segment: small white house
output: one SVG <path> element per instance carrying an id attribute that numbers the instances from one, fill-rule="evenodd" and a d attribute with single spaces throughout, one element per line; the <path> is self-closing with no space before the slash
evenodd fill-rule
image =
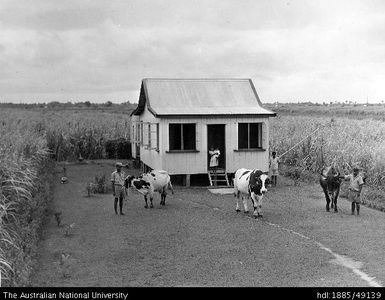
<path id="1" fill-rule="evenodd" d="M 275 116 L 274 112 L 263 108 L 251 79 L 148 79 L 142 80 L 138 105 L 131 115 L 131 121 L 132 151 L 133 157 L 140 161 L 145 171 L 149 169 L 160 169 L 168 171 L 170 175 L 186 175 L 186 184 L 189 185 L 190 175 L 195 174 L 207 174 L 209 170 L 209 157 L 208 152 L 211 146 L 220 150 L 218 173 L 222 172 L 226 174 L 231 173 L 242 167 L 254 169 L 258 168 L 264 171 L 268 171 L 269 147 L 269 118 Z"/>

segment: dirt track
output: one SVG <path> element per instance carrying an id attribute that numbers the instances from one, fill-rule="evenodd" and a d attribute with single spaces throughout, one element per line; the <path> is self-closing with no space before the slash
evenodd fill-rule
<path id="1" fill-rule="evenodd" d="M 124 207 L 125 216 L 114 215 L 112 195 L 97 195 L 86 197 L 85 183 L 93 180 L 94 176 L 102 173 L 109 174 L 114 170 L 112 161 L 96 164 L 72 165 L 67 167 L 69 184 L 60 184 L 59 173 L 51 212 L 62 211 L 64 224 L 76 223 L 72 236 L 65 238 L 62 227 L 57 227 L 54 217 L 50 218 L 43 231 L 43 237 L 39 247 L 38 266 L 32 280 L 32 286 L 339 286 L 385 285 L 385 213 L 362 207 L 360 217 L 350 215 L 350 203 L 344 199 L 339 199 L 340 213 L 325 212 L 325 201 L 318 185 L 307 185 L 293 186 L 291 181 L 280 178 L 279 186 L 268 191 L 263 206 L 264 220 L 256 220 L 245 214 L 235 212 L 235 204 L 233 195 L 214 195 L 206 189 L 193 189 L 175 188 L 175 195 L 168 195 L 165 208 L 159 205 L 160 196 L 156 195 L 153 209 L 145 209 L 142 195 L 132 193 Z M 62 252 L 71 254 L 66 268 L 70 277 L 63 278 L 63 267 L 57 263 Z"/>

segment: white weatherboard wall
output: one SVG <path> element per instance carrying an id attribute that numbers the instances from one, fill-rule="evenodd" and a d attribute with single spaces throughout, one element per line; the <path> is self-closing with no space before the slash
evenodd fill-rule
<path id="1" fill-rule="evenodd" d="M 243 167 L 253 169 L 259 168 L 264 171 L 268 171 L 268 159 L 269 155 L 268 150 L 268 132 L 269 128 L 268 123 L 268 118 L 255 118 L 257 117 L 237 118 L 211 118 L 201 117 L 199 118 L 164 118 L 160 119 L 160 150 L 157 154 L 145 152 L 157 152 L 154 150 L 142 150 L 142 161 L 147 165 L 154 169 L 162 169 L 166 170 L 171 174 L 201 174 L 207 172 L 207 154 L 208 150 L 207 139 L 207 125 L 212 124 L 225 124 L 226 158 L 226 172 L 234 172 L 239 168 Z M 196 123 L 196 148 L 198 152 L 182 152 L 178 153 L 172 152 L 168 152 L 169 148 L 169 123 Z M 238 149 L 238 122 L 263 122 L 263 128 L 262 144 L 265 151 L 233 151 Z"/>
<path id="2" fill-rule="evenodd" d="M 137 130 L 137 123 L 139 120 L 139 116 L 132 115 L 131 118 L 131 124 L 130 128 L 131 132 L 130 136 L 131 138 L 131 143 L 132 157 L 135 158 L 137 157 L 136 149 L 136 145 L 137 139 L 136 140 Z"/>
<path id="3" fill-rule="evenodd" d="M 162 148 L 162 135 L 160 134 L 159 137 L 159 151 L 147 149 L 146 145 L 141 145 L 140 150 L 140 157 L 142 162 L 153 169 L 165 170 L 162 164 L 162 156 L 164 151 Z M 148 132 L 146 123 L 148 122 L 153 124 L 160 123 L 160 119 L 157 118 L 147 110 L 147 103 L 146 108 L 140 116 L 139 120 L 144 123 L 143 132 L 143 141 L 146 142 L 148 141 Z M 159 131 L 162 132 L 161 126 L 159 126 Z M 155 124 L 154 127 L 155 130 Z"/>

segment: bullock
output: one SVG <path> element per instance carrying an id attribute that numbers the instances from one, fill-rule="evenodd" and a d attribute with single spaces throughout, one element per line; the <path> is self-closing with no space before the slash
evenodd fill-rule
<path id="1" fill-rule="evenodd" d="M 266 187 L 269 182 L 269 178 L 267 172 L 263 172 L 257 169 L 253 170 L 242 168 L 236 171 L 235 176 L 233 180 L 234 184 L 234 195 L 236 198 L 236 211 L 240 213 L 240 206 L 239 204 L 240 196 L 242 196 L 243 203 L 244 209 L 244 213 L 248 213 L 247 199 L 251 198 L 253 204 L 254 210 L 254 218 L 263 217 L 262 210 L 262 200 L 263 196 L 267 191 Z"/>
<path id="2" fill-rule="evenodd" d="M 332 167 L 325 167 L 320 175 L 320 184 L 322 188 L 325 195 L 326 201 L 326 211 L 330 212 L 330 210 L 329 206 L 331 201 L 331 208 L 334 208 L 334 212 L 338 212 L 337 204 L 337 200 L 339 195 L 341 183 L 341 178 L 344 178 L 344 176 L 341 176 L 340 173 L 335 167 L 331 166 Z"/>
<path id="3" fill-rule="evenodd" d="M 125 182 L 126 188 L 132 188 L 142 194 L 143 194 L 145 201 L 145 208 L 148 208 L 147 198 L 149 195 L 150 201 L 150 208 L 153 208 L 153 196 L 155 192 L 159 192 L 161 194 L 161 198 L 160 205 L 165 205 L 166 196 L 167 194 L 166 190 L 171 189 L 173 195 L 174 193 L 173 188 L 169 174 L 165 171 L 161 170 L 154 170 L 150 172 L 142 174 L 138 177 L 132 176 L 127 176 Z"/>

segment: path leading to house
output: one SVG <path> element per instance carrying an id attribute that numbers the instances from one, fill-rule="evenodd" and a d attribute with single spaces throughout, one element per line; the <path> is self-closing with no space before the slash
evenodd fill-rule
<path id="1" fill-rule="evenodd" d="M 67 166 L 68 184 L 60 184 L 60 175 L 58 172 L 54 200 L 50 209 L 52 215 L 44 228 L 39 246 L 36 271 L 32 279 L 32 286 L 317 286 L 372 286 L 385 285 L 385 213 L 362 207 L 360 217 L 350 215 L 350 203 L 345 199 L 339 199 L 340 213 L 326 212 L 323 194 L 319 186 L 304 184 L 293 186 L 290 180 L 282 178 L 278 187 L 270 189 L 263 204 L 264 220 L 257 220 L 243 213 L 235 213 L 234 196 L 227 194 L 214 194 L 203 188 L 175 188 L 175 195 L 168 194 L 165 207 L 159 206 L 160 196 L 156 194 L 153 209 L 145 209 L 143 198 L 140 194 L 131 194 L 124 207 L 125 216 L 115 215 L 113 208 L 113 200 L 111 194 L 86 196 L 85 182 L 93 181 L 95 175 L 106 174 L 108 181 L 110 173 L 114 170 L 113 161 L 102 161 L 92 163 Z M 61 210 L 64 224 L 76 224 L 70 237 L 64 235 L 65 227 L 58 227 L 52 214 Z M 58 264 L 61 253 L 70 254 L 69 261 L 62 265 Z"/>

